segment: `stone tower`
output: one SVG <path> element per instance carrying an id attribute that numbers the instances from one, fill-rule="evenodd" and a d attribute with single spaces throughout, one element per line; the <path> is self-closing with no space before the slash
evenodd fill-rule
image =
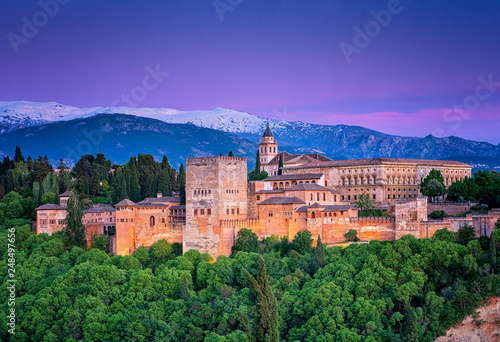
<path id="1" fill-rule="evenodd" d="M 127 255 L 132 254 L 135 248 L 135 203 L 127 199 L 125 199 L 115 205 L 116 211 L 116 255 Z"/>
<path id="2" fill-rule="evenodd" d="M 190 158 L 186 160 L 186 225 L 183 236 L 183 253 L 191 249 L 197 249 L 202 253 L 206 252 L 215 257 L 222 254 L 230 255 L 232 246 L 235 240 L 237 231 L 233 229 L 221 227 L 221 220 L 242 221 L 247 218 L 247 158 L 222 156 L 214 157 Z"/>
<path id="3" fill-rule="evenodd" d="M 278 145 L 268 124 L 267 125 L 266 129 L 262 137 L 262 139 L 259 145 L 260 160 L 261 164 L 268 164 L 278 153 Z"/>

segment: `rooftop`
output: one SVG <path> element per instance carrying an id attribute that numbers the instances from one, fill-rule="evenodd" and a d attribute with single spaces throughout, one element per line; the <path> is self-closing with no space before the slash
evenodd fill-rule
<path id="1" fill-rule="evenodd" d="M 330 188 L 325 187 L 315 183 L 303 183 L 284 189 L 284 191 L 301 191 L 305 190 L 316 191 L 329 191 L 333 193 L 337 193 L 339 192 L 335 190 Z"/>
<path id="2" fill-rule="evenodd" d="M 290 169 L 308 168 L 321 167 L 337 167 L 348 166 L 371 165 L 381 165 L 385 164 L 394 165 L 408 165 L 431 166 L 436 166 L 438 167 L 443 166 L 472 167 L 469 165 L 458 161 L 442 160 L 407 159 L 399 158 L 371 158 L 369 159 L 361 159 L 329 161 L 318 161 L 304 165 L 290 166 L 285 168 Z"/>
<path id="3" fill-rule="evenodd" d="M 281 205 L 288 204 L 305 204 L 305 202 L 300 199 L 296 197 L 271 197 L 257 204 L 262 205 L 266 205 L 283 204 Z"/>
<path id="4" fill-rule="evenodd" d="M 59 195 L 59 197 L 69 197 L 74 194 L 72 191 L 67 191 Z"/>
<path id="5" fill-rule="evenodd" d="M 265 131 L 262 137 L 273 137 L 273 134 L 269 126 L 269 125 L 268 123 Z"/>
<path id="6" fill-rule="evenodd" d="M 266 178 L 262 181 L 273 181 L 292 180 L 310 180 L 310 179 L 314 180 L 318 180 L 324 175 L 321 173 L 308 173 L 304 174 L 286 174 L 271 176 L 267 178 Z"/>
<path id="7" fill-rule="evenodd" d="M 45 204 L 36 208 L 36 210 L 66 210 L 66 208 L 56 204 Z"/>

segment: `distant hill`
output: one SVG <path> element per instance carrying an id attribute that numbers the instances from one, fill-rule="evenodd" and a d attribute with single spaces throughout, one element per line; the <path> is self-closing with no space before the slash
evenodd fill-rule
<path id="1" fill-rule="evenodd" d="M 227 133 L 210 129 L 198 127 L 191 124 L 170 124 L 158 120 L 122 114 L 103 114 L 90 117 L 50 123 L 41 126 L 24 128 L 0 135 L 0 155 L 12 155 L 17 144 L 21 147 L 23 155 L 35 157 L 47 155 L 53 164 L 57 165 L 61 157 L 69 164 L 76 162 L 81 155 L 88 154 L 104 153 L 113 163 L 126 163 L 132 155 L 143 154 L 152 154 L 157 160 L 161 160 L 162 156 L 166 154 L 173 166 L 177 167 L 189 157 L 196 157 L 218 155 L 222 152 L 225 156 L 231 149 L 236 156 L 249 157 L 253 166 L 257 144 Z"/>
<path id="2" fill-rule="evenodd" d="M 333 159 L 350 159 L 380 157 L 434 159 L 452 159 L 469 163 L 478 168 L 500 169 L 500 144 L 496 146 L 490 143 L 472 141 L 453 136 L 440 138 L 430 135 L 426 137 L 405 137 L 386 134 L 358 126 L 340 125 L 322 125 L 296 121 L 268 120 L 281 149 L 294 153 L 321 153 Z M 200 127 L 209 128 L 235 135 L 256 146 L 264 130 L 267 120 L 248 113 L 218 107 L 212 110 L 181 111 L 168 108 L 147 108 L 107 107 L 80 108 L 68 106 L 53 102 L 43 103 L 22 101 L 0 102 L 0 133 L 0 137 L 26 127 L 46 124 L 52 122 L 61 122 L 78 118 L 88 118 L 98 115 L 130 114 L 138 117 L 154 119 L 173 124 L 188 123 Z M 208 139 L 203 145 L 195 139 L 194 145 L 206 148 L 206 152 L 217 150 Z M 253 160 L 255 156 L 255 147 L 245 152 Z M 155 145 L 146 147 L 148 141 L 141 142 L 147 150 L 155 150 Z M 1 151 L 5 151 L 5 147 L 0 147 Z M 203 149 L 196 152 L 201 154 Z M 10 149 L 7 153 L 13 153 Z M 184 150 L 178 152 L 184 154 Z"/>

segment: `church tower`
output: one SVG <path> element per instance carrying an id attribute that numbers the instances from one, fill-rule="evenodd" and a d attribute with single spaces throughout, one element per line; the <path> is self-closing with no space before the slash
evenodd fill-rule
<path id="1" fill-rule="evenodd" d="M 278 145 L 268 124 L 267 125 L 266 129 L 262 137 L 262 139 L 259 145 L 260 160 L 261 164 L 268 164 L 278 153 Z"/>

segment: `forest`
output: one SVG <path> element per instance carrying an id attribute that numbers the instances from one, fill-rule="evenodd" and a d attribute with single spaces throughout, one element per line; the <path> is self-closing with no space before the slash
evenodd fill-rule
<path id="1" fill-rule="evenodd" d="M 290 241 L 273 237 L 260 241 L 252 231 L 241 230 L 231 257 L 220 256 L 215 260 L 192 249 L 181 256 L 180 249 L 162 239 L 148 249 L 140 247 L 130 256 L 110 255 L 100 249 L 67 248 L 61 233 L 50 235 L 32 233 L 27 219 L 15 219 L 16 334 L 8 334 L 7 315 L 9 308 L 5 300 L 0 305 L 0 339 L 7 341 L 278 341 L 431 341 L 500 289 L 498 270 L 499 229 L 491 238 L 473 239 L 470 230 L 455 234 L 443 228 L 432 239 L 418 239 L 408 235 L 394 242 L 373 241 L 341 247 L 312 246 L 312 237 L 308 231 L 300 232 Z M 0 235 L 1 251 L 0 272 L 3 282 L 0 292 L 3 299 L 8 297 L 8 230 L 3 229 Z M 262 255 L 264 270 L 258 270 Z M 264 327 L 270 331 L 265 334 L 261 331 Z"/>
<path id="2" fill-rule="evenodd" d="M 491 237 L 474 238 L 474 227 L 465 226 L 455 233 L 442 228 L 431 239 L 417 239 L 410 234 L 394 242 L 371 241 L 328 247 L 319 240 L 315 247 L 310 232 L 304 231 L 289 239 L 272 236 L 260 241 L 251 230 L 240 229 L 230 257 L 220 256 L 215 260 L 195 250 L 182 253 L 182 246 L 161 240 L 148 248 L 140 247 L 130 256 L 111 255 L 103 245 L 93 245 L 88 249 L 73 245 L 62 232 L 36 235 L 32 230 L 36 207 L 43 203 L 57 203 L 59 193 L 71 189 L 78 193 L 82 204 L 96 202 L 116 203 L 125 196 L 139 200 L 158 192 L 181 192 L 185 183 L 184 168 L 177 171 L 170 166 L 166 157 L 159 164 L 149 155 L 137 155 L 124 165 L 114 165 L 102 155 L 82 157 L 71 171 L 62 164 L 56 174 L 45 157 L 24 159 L 19 148 L 13 161 L 7 158 L 0 164 L 0 274 L 2 281 L 0 297 L 14 299 L 0 302 L 0 341 L 353 341 L 432 341 L 494 294 L 500 294 L 499 268 L 500 222 Z M 476 200 L 482 194 L 493 208 L 497 199 L 498 173 L 480 174 Z M 15 310 L 15 334 L 10 333 L 8 314 Z"/>

